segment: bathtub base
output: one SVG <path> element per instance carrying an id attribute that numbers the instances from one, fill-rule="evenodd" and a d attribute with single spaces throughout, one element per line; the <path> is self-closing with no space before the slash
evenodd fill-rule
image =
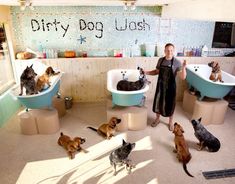
<path id="1" fill-rule="evenodd" d="M 142 130 L 146 128 L 147 126 L 147 108 L 143 106 L 144 107 L 135 107 L 137 106 L 131 107 L 126 107 L 116 106 L 114 107 L 109 107 L 107 110 L 107 121 L 109 121 L 112 117 L 116 117 L 121 119 L 121 124 L 120 122 L 117 126 L 117 131 L 121 131 L 121 132 L 129 130 L 137 131 L 138 130 Z"/>
<path id="2" fill-rule="evenodd" d="M 208 99 L 204 99 L 203 101 L 197 100 L 197 98 L 196 96 L 191 94 L 186 90 L 184 93 L 183 102 L 183 110 L 189 114 L 189 119 L 197 119 L 202 118 L 202 124 L 206 125 L 211 124 L 222 124 L 224 121 L 225 115 L 227 111 L 228 106 L 228 102 L 224 100 Z"/>
<path id="3" fill-rule="evenodd" d="M 59 120 L 58 113 L 56 109 L 34 109 L 27 111 L 23 111 L 18 114 L 20 121 L 21 133 L 26 135 L 45 134 L 51 134 L 55 133 L 60 129 L 60 125 Z"/>
<path id="4" fill-rule="evenodd" d="M 143 106 L 145 102 L 145 98 L 144 93 L 136 94 L 122 94 L 112 93 L 112 102 L 114 107 L 115 105 L 122 106 Z"/>

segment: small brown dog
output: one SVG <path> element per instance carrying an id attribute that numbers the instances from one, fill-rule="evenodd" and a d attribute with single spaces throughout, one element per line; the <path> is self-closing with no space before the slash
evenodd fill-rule
<path id="1" fill-rule="evenodd" d="M 36 84 L 36 88 L 38 92 L 41 92 L 44 88 L 46 85 L 47 84 L 49 88 L 50 86 L 50 80 L 49 82 L 50 77 L 56 75 L 60 73 L 61 72 L 55 72 L 51 66 L 47 68 L 44 74 L 39 77 Z"/>
<path id="2" fill-rule="evenodd" d="M 177 153 L 177 157 L 179 161 L 183 163 L 183 166 L 184 170 L 188 176 L 193 177 L 188 171 L 186 165 L 190 160 L 191 159 L 191 155 L 189 151 L 188 146 L 185 140 L 183 135 L 184 131 L 182 127 L 179 124 L 175 123 L 173 133 L 175 134 L 175 138 L 174 140 L 175 144 L 175 148 L 174 152 Z"/>
<path id="3" fill-rule="evenodd" d="M 78 146 L 77 151 L 82 151 L 86 153 L 89 152 L 87 151 L 81 147 L 81 144 L 85 143 L 86 140 L 84 138 L 78 137 L 76 137 L 73 139 L 76 143 L 77 141 Z"/>
<path id="4" fill-rule="evenodd" d="M 68 136 L 63 134 L 63 133 L 62 131 L 58 140 L 58 144 L 66 149 L 67 152 L 70 159 L 72 159 L 76 156 L 75 155 L 76 152 L 81 150 L 81 146 L 79 146 L 85 142 L 85 139 L 79 137 L 75 137 L 73 140 Z"/>
<path id="5" fill-rule="evenodd" d="M 215 82 L 219 80 L 220 82 L 224 82 L 222 79 L 222 73 L 219 65 L 218 62 L 213 61 L 209 63 L 208 62 L 208 66 L 212 67 L 212 71 L 210 76 L 209 79 Z"/>
<path id="6" fill-rule="evenodd" d="M 92 130 L 97 132 L 99 134 L 105 137 L 107 138 L 105 139 L 110 139 L 113 135 L 114 137 L 114 135 L 116 131 L 116 125 L 121 122 L 121 119 L 115 118 L 117 117 L 112 117 L 108 123 L 103 123 L 105 124 L 100 125 L 98 129 L 96 129 L 92 127 L 86 127 Z"/>

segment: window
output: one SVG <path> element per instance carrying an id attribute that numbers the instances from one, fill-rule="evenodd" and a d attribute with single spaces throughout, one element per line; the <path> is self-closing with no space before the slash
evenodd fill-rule
<path id="1" fill-rule="evenodd" d="M 11 61 L 10 56 L 6 34 L 4 26 L 4 24 L 0 23 L 0 94 L 4 93 L 7 90 L 15 84 L 15 80 L 13 70 Z"/>

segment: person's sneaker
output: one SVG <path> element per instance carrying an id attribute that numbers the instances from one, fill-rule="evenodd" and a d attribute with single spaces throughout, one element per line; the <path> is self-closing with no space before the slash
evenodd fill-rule
<path id="1" fill-rule="evenodd" d="M 156 127 L 160 122 L 160 120 L 156 120 L 152 122 L 151 125 L 152 127 Z"/>

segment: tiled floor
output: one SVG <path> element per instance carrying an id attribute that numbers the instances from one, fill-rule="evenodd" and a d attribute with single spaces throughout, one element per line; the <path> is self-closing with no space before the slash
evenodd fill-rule
<path id="1" fill-rule="evenodd" d="M 52 184 L 56 183 L 61 184 L 73 184 L 82 183 L 86 184 L 105 183 L 133 183 L 137 184 L 154 183 L 159 184 L 174 183 L 204 183 L 208 184 L 235 183 L 235 178 L 227 178 L 211 180 L 207 180 L 203 177 L 202 172 L 212 170 L 229 169 L 235 167 L 235 143 L 234 139 L 235 127 L 235 112 L 228 108 L 224 124 L 218 125 L 210 125 L 206 128 L 219 138 L 222 146 L 218 153 L 210 153 L 206 151 L 197 151 L 196 148 L 197 139 L 195 138 L 193 129 L 186 114 L 182 111 L 181 104 L 177 104 L 174 120 L 180 123 L 184 128 L 185 132 L 184 136 L 188 142 L 192 158 L 187 166 L 189 171 L 195 178 L 191 178 L 186 175 L 183 169 L 182 164 L 177 161 L 176 156 L 172 151 L 174 147 L 174 135 L 168 130 L 167 123 L 167 119 L 163 118 L 161 123 L 157 127 L 153 128 L 148 125 L 146 129 L 139 131 L 135 131 L 119 132 L 115 137 L 110 140 L 105 140 L 94 132 L 86 128 L 89 125 L 96 127 L 101 123 L 106 121 L 106 103 L 80 103 L 74 105 L 61 120 L 61 131 L 71 136 L 81 136 L 86 138 L 86 143 L 82 146 L 90 152 L 86 153 L 78 153 L 73 161 L 68 159 L 65 151 L 57 143 L 59 132 L 52 135 L 41 135 L 27 136 L 20 133 L 19 121 L 16 114 L 5 126 L 0 129 L 0 183 L 5 184 L 17 183 L 24 184 Z M 130 157 L 136 165 L 129 176 L 123 167 L 119 167 L 117 176 L 113 176 L 113 171 L 110 165 L 108 156 L 111 150 L 117 147 L 121 144 L 123 138 L 130 142 L 135 142 L 136 146 Z M 151 111 L 151 103 L 147 103 L 148 109 L 148 122 L 153 121 L 154 115 Z"/>

